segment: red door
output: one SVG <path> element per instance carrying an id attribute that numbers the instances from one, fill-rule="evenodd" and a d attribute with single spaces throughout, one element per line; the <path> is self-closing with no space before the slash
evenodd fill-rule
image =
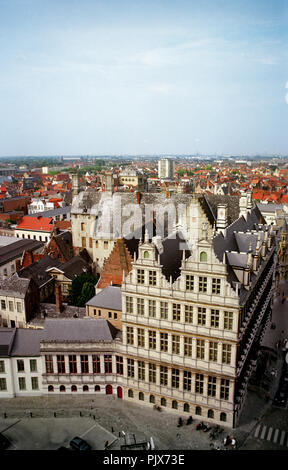
<path id="1" fill-rule="evenodd" d="M 117 389 L 117 394 L 118 398 L 122 398 L 122 389 L 119 385 Z"/>
<path id="2" fill-rule="evenodd" d="M 112 391 L 112 386 L 111 385 L 107 385 L 106 388 L 106 394 L 112 394 L 113 390 Z"/>

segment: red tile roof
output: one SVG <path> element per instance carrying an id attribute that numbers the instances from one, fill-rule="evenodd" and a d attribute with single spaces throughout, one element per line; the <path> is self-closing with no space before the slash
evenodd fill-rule
<path id="1" fill-rule="evenodd" d="M 24 216 L 20 224 L 17 225 L 16 229 L 23 230 L 39 231 L 46 232 L 51 232 L 53 229 L 52 217 L 47 218 L 40 216 L 36 217 Z"/>

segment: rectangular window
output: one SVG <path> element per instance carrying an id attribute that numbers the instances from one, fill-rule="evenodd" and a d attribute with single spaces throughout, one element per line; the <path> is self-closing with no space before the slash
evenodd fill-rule
<path id="1" fill-rule="evenodd" d="M 17 360 L 17 371 L 20 372 L 24 372 L 24 360 Z"/>
<path id="2" fill-rule="evenodd" d="M 227 330 L 232 330 L 233 328 L 233 312 L 224 311 L 224 329 Z"/>
<path id="3" fill-rule="evenodd" d="M 154 364 L 150 364 L 149 362 L 149 382 L 152 383 L 156 383 L 156 365 Z"/>
<path id="4" fill-rule="evenodd" d="M 133 299 L 134 298 L 126 296 L 126 312 L 129 313 L 133 313 Z"/>
<path id="5" fill-rule="evenodd" d="M 222 344 L 222 363 L 227 364 L 231 364 L 231 345 L 229 344 Z"/>
<path id="6" fill-rule="evenodd" d="M 142 361 L 138 361 L 138 379 L 141 380 L 145 381 L 145 363 Z"/>
<path id="7" fill-rule="evenodd" d="M 149 271 L 149 285 L 156 286 L 156 271 Z"/>
<path id="8" fill-rule="evenodd" d="M 112 355 L 104 355 L 104 365 L 105 373 L 112 373 Z"/>
<path id="9" fill-rule="evenodd" d="M 119 356 L 116 355 L 116 373 L 119 375 L 123 375 L 123 357 Z"/>
<path id="10" fill-rule="evenodd" d="M 168 385 L 168 368 L 165 366 L 160 366 L 160 384 L 166 386 Z"/>
<path id="11" fill-rule="evenodd" d="M 108 249 L 108 241 L 104 241 L 104 248 L 105 250 Z"/>
<path id="12" fill-rule="evenodd" d="M 202 374 L 196 374 L 195 379 L 195 393 L 203 394 L 204 382 L 204 375 Z"/>
<path id="13" fill-rule="evenodd" d="M 86 237 L 82 237 L 82 247 L 85 248 L 86 248 Z"/>
<path id="14" fill-rule="evenodd" d="M 207 292 L 207 277 L 205 277 L 199 276 L 199 292 L 203 292 L 203 293 Z"/>
<path id="15" fill-rule="evenodd" d="M 85 223 L 82 222 L 81 225 L 81 231 L 84 231 L 85 229 Z"/>
<path id="16" fill-rule="evenodd" d="M 183 380 L 183 389 L 186 391 L 191 391 L 191 387 L 192 373 L 189 371 L 184 371 Z"/>
<path id="17" fill-rule="evenodd" d="M 137 269 L 137 283 L 140 284 L 144 284 L 145 282 L 145 273 L 143 269 Z"/>
<path id="18" fill-rule="evenodd" d="M 101 373 L 101 365 L 100 356 L 98 355 L 92 355 L 92 360 L 93 372 L 94 374 L 98 374 Z"/>
<path id="19" fill-rule="evenodd" d="M 193 323 L 193 305 L 185 305 L 185 323 Z"/>
<path id="20" fill-rule="evenodd" d="M 37 372 L 37 360 L 33 359 L 31 359 L 30 362 L 30 372 Z"/>
<path id="21" fill-rule="evenodd" d="M 155 318 L 156 316 L 156 301 L 154 300 L 149 300 L 148 309 L 149 307 L 148 314 L 149 312 L 149 317 Z"/>
<path id="22" fill-rule="evenodd" d="M 156 349 L 156 331 L 152 331 L 150 330 L 148 331 L 149 345 L 149 349 Z"/>
<path id="23" fill-rule="evenodd" d="M 209 342 L 209 359 L 210 361 L 217 362 L 218 356 L 218 343 L 216 342 Z"/>
<path id="24" fill-rule="evenodd" d="M 177 335 L 172 335 L 172 353 L 179 354 L 180 352 L 180 337 Z"/>
<path id="25" fill-rule="evenodd" d="M 22 313 L 22 306 L 21 302 L 16 302 L 17 309 L 17 313 Z"/>
<path id="26" fill-rule="evenodd" d="M 57 365 L 58 373 L 65 373 L 65 360 L 64 355 L 57 355 Z"/>
<path id="27" fill-rule="evenodd" d="M 216 377 L 214 377 L 208 376 L 208 396 L 215 397 L 216 395 Z"/>
<path id="28" fill-rule="evenodd" d="M 211 315 L 210 319 L 211 327 L 219 328 L 219 310 L 217 309 L 211 309 Z"/>
<path id="29" fill-rule="evenodd" d="M 138 346 L 141 347 L 145 347 L 145 330 L 141 328 L 138 328 L 137 330 L 137 334 Z"/>
<path id="30" fill-rule="evenodd" d="M 179 388 L 179 386 L 180 374 L 179 369 L 176 369 L 172 368 L 172 387 L 175 388 Z"/>
<path id="31" fill-rule="evenodd" d="M 26 381 L 24 377 L 20 377 L 18 378 L 19 388 L 21 390 L 26 390 Z"/>
<path id="32" fill-rule="evenodd" d="M 31 382 L 32 390 L 37 390 L 39 389 L 38 378 L 39 377 L 31 377 Z"/>
<path id="33" fill-rule="evenodd" d="M 6 378 L 0 378 L 0 391 L 6 391 L 7 389 L 7 387 Z"/>
<path id="34" fill-rule="evenodd" d="M 186 275 L 186 290 L 189 291 L 194 291 L 194 276 L 192 275 Z"/>
<path id="35" fill-rule="evenodd" d="M 69 372 L 73 374 L 77 373 L 77 362 L 76 355 L 70 355 L 68 356 L 69 362 Z"/>
<path id="36" fill-rule="evenodd" d="M 9 307 L 9 311 L 12 312 L 14 311 L 14 303 L 11 301 L 8 302 Z"/>
<path id="37" fill-rule="evenodd" d="M 130 377 L 134 378 L 134 360 L 128 358 L 127 361 L 127 376 Z"/>
<path id="38" fill-rule="evenodd" d="M 206 341 L 197 339 L 196 344 L 196 355 L 197 359 L 204 359 L 205 355 L 205 342 Z"/>
<path id="39" fill-rule="evenodd" d="M 168 333 L 160 333 L 160 350 L 164 352 L 167 352 L 168 350 Z"/>
<path id="40" fill-rule="evenodd" d="M 53 359 L 52 355 L 46 355 L 45 358 L 46 373 L 54 373 L 53 360 Z"/>
<path id="41" fill-rule="evenodd" d="M 219 295 L 221 291 L 221 279 L 216 278 L 212 278 L 212 294 L 214 294 Z"/>
<path id="42" fill-rule="evenodd" d="M 160 302 L 160 313 L 161 319 L 168 319 L 168 303 L 166 302 Z"/>
<path id="43" fill-rule="evenodd" d="M 144 316 L 145 311 L 144 308 L 144 299 L 142 298 L 137 298 L 137 313 L 142 316 Z"/>
<path id="44" fill-rule="evenodd" d="M 93 238 L 89 237 L 89 248 L 92 248 L 92 239 Z"/>
<path id="45" fill-rule="evenodd" d="M 5 373 L 5 363 L 2 359 L 0 362 L 0 373 Z"/>
<path id="46" fill-rule="evenodd" d="M 192 338 L 190 337 L 184 337 L 184 356 L 188 356 L 191 357 L 192 355 Z"/>
<path id="47" fill-rule="evenodd" d="M 180 321 L 181 315 L 181 304 L 177 304 L 173 303 L 173 320 L 176 321 Z"/>
<path id="48" fill-rule="evenodd" d="M 1 308 L 2 310 L 6 310 L 6 304 L 5 300 L 1 300 Z"/>
<path id="49" fill-rule="evenodd" d="M 198 325 L 202 325 L 202 326 L 206 325 L 206 308 L 202 307 L 198 307 Z"/>
<path id="50" fill-rule="evenodd" d="M 127 333 L 127 344 L 133 345 L 134 343 L 134 331 L 133 327 L 127 327 L 126 331 Z"/>
<path id="51" fill-rule="evenodd" d="M 220 396 L 221 399 L 228 400 L 229 398 L 229 389 L 230 381 L 226 379 L 221 379 Z"/>

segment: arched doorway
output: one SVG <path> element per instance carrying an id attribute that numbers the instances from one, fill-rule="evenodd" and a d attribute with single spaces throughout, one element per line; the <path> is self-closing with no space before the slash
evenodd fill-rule
<path id="1" fill-rule="evenodd" d="M 118 386 L 117 389 L 117 397 L 121 399 L 122 397 L 122 387 Z"/>
<path id="2" fill-rule="evenodd" d="M 111 385 L 107 385 L 106 388 L 106 394 L 112 394 L 113 392 L 112 386 Z"/>

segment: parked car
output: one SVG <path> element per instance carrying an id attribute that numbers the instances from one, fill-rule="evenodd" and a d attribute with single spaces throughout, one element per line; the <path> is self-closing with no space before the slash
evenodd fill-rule
<path id="1" fill-rule="evenodd" d="M 5 450 L 10 447 L 10 442 L 1 432 L 0 434 L 0 450 Z"/>
<path id="2" fill-rule="evenodd" d="M 77 436 L 70 441 L 70 447 L 75 450 L 85 450 L 83 451 L 91 450 L 91 446 L 84 440 L 81 438 Z"/>

